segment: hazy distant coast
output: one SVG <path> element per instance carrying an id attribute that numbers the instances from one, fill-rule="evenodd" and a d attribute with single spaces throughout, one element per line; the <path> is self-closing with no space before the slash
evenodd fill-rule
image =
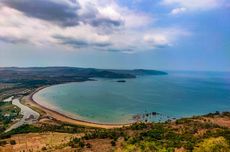
<path id="1" fill-rule="evenodd" d="M 88 79 L 97 77 L 98 78 L 134 78 L 139 75 L 166 75 L 169 73 L 162 71 L 157 70 L 137 69 L 130 70 L 108 69 L 103 69 L 89 68 L 67 67 L 31 67 L 27 68 L 13 67 L 0 67 L 0 78 L 6 81 L 10 81 L 10 79 L 14 79 L 15 80 L 20 79 L 37 80 L 41 80 L 41 79 L 47 83 L 69 82 L 72 81 L 83 81 Z"/>

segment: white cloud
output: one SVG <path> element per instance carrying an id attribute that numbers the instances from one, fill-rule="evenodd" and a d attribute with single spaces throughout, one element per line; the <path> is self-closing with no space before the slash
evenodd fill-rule
<path id="1" fill-rule="evenodd" d="M 154 47 L 158 47 L 159 48 L 163 47 L 172 46 L 176 40 L 177 42 L 178 38 L 180 38 L 185 36 L 189 36 L 190 34 L 191 33 L 183 29 L 178 27 L 177 28 L 173 27 L 175 28 L 162 28 L 154 29 L 145 34 L 143 38 L 145 42 Z"/>
<path id="2" fill-rule="evenodd" d="M 216 8 L 223 5 L 223 4 L 225 0 L 164 0 L 161 2 L 165 5 L 172 5 L 182 7 L 182 8 L 186 8 L 190 10 L 206 10 Z"/>
<path id="3" fill-rule="evenodd" d="M 187 9 L 183 7 L 179 7 L 181 8 L 176 8 L 171 11 L 170 14 L 175 15 L 185 12 Z"/>
<path id="4" fill-rule="evenodd" d="M 154 46 L 161 46 L 159 47 L 163 46 L 162 47 L 170 45 L 170 43 L 167 37 L 166 36 L 162 34 L 161 36 L 161 34 L 151 35 L 147 34 L 149 35 L 144 36 L 144 41 L 146 41 L 148 43 L 152 44 Z"/>

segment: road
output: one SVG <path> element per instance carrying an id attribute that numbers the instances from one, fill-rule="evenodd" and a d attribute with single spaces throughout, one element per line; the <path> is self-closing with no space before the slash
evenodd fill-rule
<path id="1" fill-rule="evenodd" d="M 40 115 L 40 114 L 28 107 L 20 103 L 20 100 L 17 98 L 12 100 L 12 104 L 20 108 L 21 110 L 20 112 L 23 116 L 20 120 L 7 129 L 5 132 L 7 132 L 11 130 L 19 127 L 23 125 L 24 124 L 30 124 L 35 123 L 38 119 Z"/>

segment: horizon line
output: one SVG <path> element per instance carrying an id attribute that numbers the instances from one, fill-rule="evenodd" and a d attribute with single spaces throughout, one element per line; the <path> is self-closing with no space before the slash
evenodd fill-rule
<path id="1" fill-rule="evenodd" d="M 181 71 L 182 73 L 182 71 L 187 72 L 230 72 L 230 70 L 199 70 L 183 69 L 161 69 L 155 68 L 157 69 L 151 68 L 107 68 L 91 67 L 75 66 L 0 66 L 0 70 L 2 68 L 76 68 L 89 69 L 93 69 L 110 70 L 151 70 L 166 71 L 170 71 L 174 72 L 179 71 L 177 72 Z"/>

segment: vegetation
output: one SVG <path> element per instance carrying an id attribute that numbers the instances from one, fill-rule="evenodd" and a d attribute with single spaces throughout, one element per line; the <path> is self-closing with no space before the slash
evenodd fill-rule
<path id="1" fill-rule="evenodd" d="M 0 102 L 0 132 L 4 132 L 6 128 L 10 126 L 15 119 L 20 117 L 19 112 L 20 114 L 20 109 L 17 107 L 11 104 L 11 102 Z"/>
<path id="2" fill-rule="evenodd" d="M 81 126 L 77 126 L 69 124 L 61 123 L 61 121 L 59 125 L 57 125 L 43 124 L 38 126 L 34 125 L 29 125 L 27 124 L 12 130 L 6 133 L 2 132 L 1 134 L 0 132 L 0 139 L 5 139 L 11 137 L 11 135 L 27 133 L 35 133 L 50 132 L 48 131 L 54 132 L 71 133 L 80 133 L 86 131 L 86 128 Z"/>
<path id="3" fill-rule="evenodd" d="M 3 140 L 1 141 L 0 142 L 0 146 L 3 146 L 7 144 L 8 143 L 4 140 Z"/>
<path id="4" fill-rule="evenodd" d="M 83 147 L 79 144 L 84 145 L 87 141 L 101 139 L 111 140 L 111 147 L 117 146 L 116 142 L 122 138 L 122 143 L 120 149 L 127 152 L 139 151 L 152 152 L 172 152 L 178 149 L 183 149 L 184 151 L 205 152 L 228 152 L 230 144 L 230 129 L 228 128 L 222 127 L 207 121 L 203 121 L 201 116 L 194 118 L 185 118 L 178 120 L 174 122 L 160 123 L 138 123 L 134 124 L 129 127 L 118 129 L 106 130 L 98 129 L 92 132 L 86 134 L 81 138 L 75 138 L 71 140 L 69 144 L 73 147 L 77 148 Z M 220 116 L 228 116 L 230 113 L 221 113 Z M 212 117 L 218 115 L 216 112 Z"/>
<path id="5" fill-rule="evenodd" d="M 210 137 L 212 138 L 205 139 L 202 142 L 198 143 L 194 149 L 194 152 L 225 152 L 230 151 L 230 147 L 226 139 L 222 137 L 218 137 L 216 138 Z"/>
<path id="6" fill-rule="evenodd" d="M 10 140 L 10 144 L 12 145 L 15 145 L 16 143 L 16 141 L 14 140 Z"/>
<path id="7" fill-rule="evenodd" d="M 46 147 L 42 147 L 42 151 L 44 151 L 48 149 Z"/>
<path id="8" fill-rule="evenodd" d="M 81 150 L 93 149 L 97 145 L 102 145 L 106 142 L 110 148 L 110 150 L 129 152 L 137 151 L 152 152 L 172 152 L 176 150 L 184 151 L 203 152 L 228 152 L 230 144 L 230 128 L 224 127 L 207 120 L 209 119 L 218 118 L 225 118 L 230 120 L 230 116 L 228 112 L 218 113 L 209 114 L 205 116 L 196 117 L 192 118 L 184 118 L 173 122 L 157 123 L 136 123 L 128 127 L 119 128 L 115 129 L 103 129 L 93 128 L 71 125 L 59 122 L 55 124 L 47 124 L 25 125 L 11 131 L 7 133 L 2 133 L 0 136 L 0 145 L 12 144 L 18 144 L 6 139 L 11 138 L 11 135 L 33 132 L 35 133 L 56 132 L 76 134 L 83 134 L 80 136 L 72 137 L 68 143 L 58 147 L 68 147 L 74 150 L 80 151 Z M 49 145 L 40 149 L 45 151 L 50 149 Z"/>

